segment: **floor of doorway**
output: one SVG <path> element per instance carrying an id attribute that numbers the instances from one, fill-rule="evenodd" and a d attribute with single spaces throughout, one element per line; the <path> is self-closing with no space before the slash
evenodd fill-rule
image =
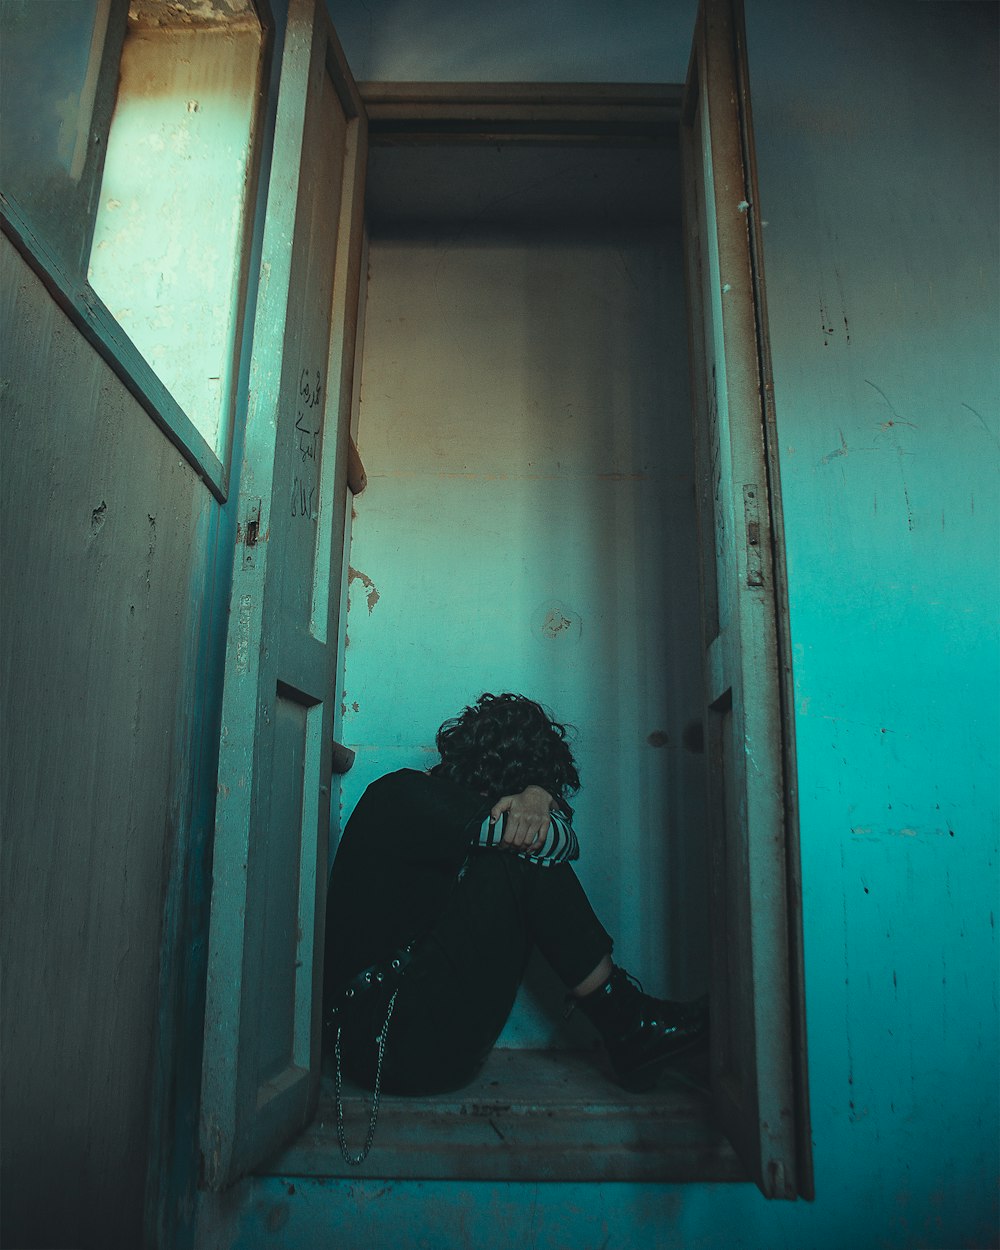
<path id="1" fill-rule="evenodd" d="M 494 1049 L 476 1081 L 456 1093 L 425 1098 L 382 1096 L 374 1147 L 362 1166 L 345 1165 L 338 1145 L 333 1073 L 325 1071 L 317 1118 L 297 1140 L 262 1171 L 269 1175 L 413 1179 L 600 1181 L 741 1181 L 747 1177 L 726 1137 L 715 1124 L 706 1072 L 707 1056 L 689 1056 L 663 1077 L 655 1090 L 642 1094 L 627 1093 L 609 1079 L 598 1051 Z M 346 1082 L 343 1102 L 348 1146 L 359 1150 L 367 1129 L 371 1096 Z"/>

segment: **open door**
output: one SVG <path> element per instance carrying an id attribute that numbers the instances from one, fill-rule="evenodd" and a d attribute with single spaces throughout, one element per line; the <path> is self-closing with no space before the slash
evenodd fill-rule
<path id="1" fill-rule="evenodd" d="M 786 593 L 768 352 L 742 14 L 738 0 L 703 0 L 699 12 L 681 122 L 685 207 L 685 245 L 690 315 L 704 626 L 705 713 L 712 847 L 712 1083 L 717 1115 L 749 1172 L 767 1197 L 813 1196 L 805 1083 L 800 920 Z"/>
<path id="2" fill-rule="evenodd" d="M 361 101 L 321 0 L 291 0 L 284 41 L 253 340 L 245 446 L 239 484 L 239 519 L 228 630 L 214 852 L 201 1112 L 203 1182 L 219 1189 L 256 1164 L 309 1121 L 319 1086 L 323 901 L 330 802 L 347 468 L 362 235 L 367 123 Z"/>

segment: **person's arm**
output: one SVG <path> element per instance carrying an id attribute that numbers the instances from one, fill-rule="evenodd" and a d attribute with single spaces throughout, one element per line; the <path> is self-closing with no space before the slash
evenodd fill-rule
<path id="1" fill-rule="evenodd" d="M 559 810 L 553 798 L 542 787 L 530 786 L 519 795 L 506 796 L 496 803 L 479 830 L 479 845 L 484 848 L 508 849 L 531 862 L 546 866 L 577 859 L 579 855 L 578 842 L 568 816 Z"/>
<path id="2" fill-rule="evenodd" d="M 502 824 L 502 844 L 513 851 L 538 850 L 544 844 L 549 826 L 549 820 L 552 810 L 558 806 L 551 793 L 539 785 L 533 784 L 527 786 L 522 792 L 502 797 L 493 806 L 490 813 L 491 820 Z"/>

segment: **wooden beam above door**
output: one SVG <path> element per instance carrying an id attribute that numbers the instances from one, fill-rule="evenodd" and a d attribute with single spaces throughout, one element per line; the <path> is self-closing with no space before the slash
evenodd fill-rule
<path id="1" fill-rule="evenodd" d="M 414 83 L 366 82 L 358 85 L 369 116 L 372 144 L 461 142 L 598 143 L 602 142 L 655 144 L 673 142 L 680 113 L 682 86 L 669 84 L 482 83 Z"/>

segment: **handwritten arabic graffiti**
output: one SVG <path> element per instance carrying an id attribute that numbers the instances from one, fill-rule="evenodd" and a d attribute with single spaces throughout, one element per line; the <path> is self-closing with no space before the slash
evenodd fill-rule
<path id="1" fill-rule="evenodd" d="M 321 443 L 323 412 L 321 401 L 323 393 L 322 370 L 304 368 L 300 374 L 297 393 L 296 419 L 294 427 L 295 449 L 302 464 L 293 477 L 291 497 L 291 516 L 304 518 L 315 521 L 317 517 L 316 507 L 318 488 L 318 460 Z"/>
<path id="2" fill-rule="evenodd" d="M 291 502 L 291 517 L 302 517 L 315 520 L 317 515 L 315 510 L 316 492 L 316 483 L 309 484 L 303 481 L 296 475 L 294 479 Z"/>

